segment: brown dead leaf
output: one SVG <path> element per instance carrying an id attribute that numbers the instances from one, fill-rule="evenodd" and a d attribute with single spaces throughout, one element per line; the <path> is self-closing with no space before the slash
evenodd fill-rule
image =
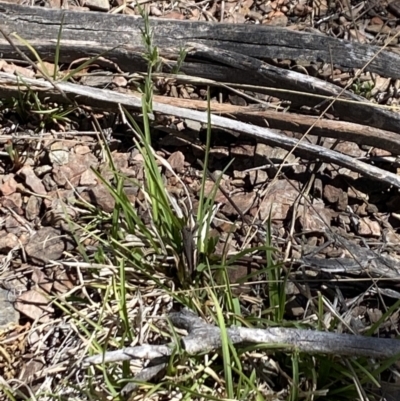
<path id="1" fill-rule="evenodd" d="M 2 70 L 7 73 L 24 76 L 28 78 L 34 78 L 35 74 L 33 70 L 23 67 L 15 65 L 11 63 L 12 64 L 5 64 L 2 66 Z"/>
<path id="2" fill-rule="evenodd" d="M 53 63 L 49 63 L 49 62 L 44 61 L 41 63 L 36 63 L 38 70 L 37 76 L 40 77 L 44 76 L 43 75 L 40 71 L 42 70 L 44 73 L 51 77 L 53 77 L 54 76 L 55 66 Z"/>

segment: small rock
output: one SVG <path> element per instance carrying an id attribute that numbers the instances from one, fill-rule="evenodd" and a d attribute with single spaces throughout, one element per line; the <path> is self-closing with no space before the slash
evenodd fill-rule
<path id="1" fill-rule="evenodd" d="M 45 368 L 45 364 L 44 360 L 39 357 L 41 356 L 38 356 L 33 359 L 29 359 L 19 377 L 19 381 L 20 380 L 25 383 L 30 383 L 34 382 L 37 377 L 37 372 L 38 372 Z"/>
<path id="2" fill-rule="evenodd" d="M 4 254 L 8 253 L 13 249 L 18 246 L 19 242 L 18 243 L 18 238 L 15 234 L 11 233 L 7 233 L 0 236 L 0 252 Z"/>
<path id="3" fill-rule="evenodd" d="M 41 289 L 47 293 L 50 293 L 53 286 L 53 283 L 51 278 L 47 276 L 43 270 L 43 269 L 33 266 L 32 269 L 33 270 L 31 278 L 34 283 Z"/>
<path id="4" fill-rule="evenodd" d="M 112 83 L 113 75 L 110 74 L 106 75 L 95 75 L 89 74 L 91 75 L 85 75 L 81 78 L 80 83 L 82 85 L 93 87 L 103 88 L 108 86 Z"/>
<path id="5" fill-rule="evenodd" d="M 33 170 L 31 166 L 24 166 L 19 172 L 20 175 L 24 178 L 25 182 L 26 185 L 35 193 L 44 195 L 48 193 L 47 192 L 42 182 L 36 175 Z"/>
<path id="6" fill-rule="evenodd" d="M 260 219 L 263 220 L 269 217 L 270 211 L 272 220 L 285 220 L 287 216 L 289 210 L 292 206 L 300 191 L 295 189 L 299 185 L 294 181 L 290 181 L 293 183 L 294 187 L 286 180 L 280 180 L 269 186 L 266 199 L 261 203 L 260 208 Z"/>
<path id="7" fill-rule="evenodd" d="M 375 96 L 379 93 L 385 93 L 389 90 L 391 83 L 391 78 L 383 78 L 385 77 L 376 76 L 375 79 L 375 84 L 371 92 L 372 97 L 373 96 Z"/>
<path id="8" fill-rule="evenodd" d="M 108 0 L 86 0 L 83 5 L 84 6 L 85 6 L 92 10 L 99 11 L 107 11 L 110 9 L 110 5 Z"/>
<path id="9" fill-rule="evenodd" d="M 312 206 L 308 205 L 299 205 L 298 210 L 297 216 L 303 231 L 308 232 L 324 232 L 328 230 L 330 226 L 331 220 L 331 215 L 330 210 L 326 208 L 324 203 L 320 200 L 321 201 L 315 201 Z"/>
<path id="10" fill-rule="evenodd" d="M 202 125 L 200 122 L 188 119 L 186 119 L 185 122 L 187 128 L 196 132 L 200 132 L 201 128 L 202 130 Z M 172 136 L 175 137 L 177 136 Z"/>
<path id="11" fill-rule="evenodd" d="M 110 192 L 103 184 L 99 183 L 96 187 L 90 188 L 82 193 L 82 197 L 89 202 L 93 203 L 94 205 L 99 206 L 101 210 L 105 211 L 106 213 L 110 213 L 114 210 L 115 206 L 115 200 L 113 196 L 112 196 Z"/>
<path id="12" fill-rule="evenodd" d="M 0 287 L 0 331 L 8 328 L 12 325 L 17 325 L 19 321 L 19 314 L 17 310 L 16 311 L 9 299 L 9 290 L 4 289 Z"/>
<path id="13" fill-rule="evenodd" d="M 50 225 L 54 227 L 59 227 L 66 219 L 73 220 L 76 218 L 76 210 L 69 205 L 74 202 L 75 199 L 73 190 L 68 190 L 64 191 L 58 191 L 57 195 L 60 197 L 54 198 L 50 201 L 45 199 L 45 205 L 48 210 L 43 219 L 43 223 Z"/>
<path id="14" fill-rule="evenodd" d="M 370 323 L 373 324 L 377 322 L 381 319 L 383 314 L 381 310 L 377 308 L 371 308 L 373 309 L 368 308 L 367 313 L 370 320 Z"/>
<path id="15" fill-rule="evenodd" d="M 58 266 L 55 268 L 54 275 L 54 280 L 53 284 L 54 288 L 54 291 L 59 294 L 63 294 L 68 291 L 74 288 L 74 284 L 71 279 L 71 278 L 64 269 L 63 269 Z"/>
<path id="16" fill-rule="evenodd" d="M 128 81 L 122 76 L 115 76 L 112 81 L 117 87 L 126 87 L 128 83 Z"/>
<path id="17" fill-rule="evenodd" d="M 391 29 L 389 26 L 385 25 L 369 25 L 365 27 L 365 31 L 369 33 L 376 34 L 381 34 L 388 35 L 392 33 L 393 30 L 394 35 L 396 31 Z"/>
<path id="18" fill-rule="evenodd" d="M 375 16 L 371 18 L 370 23 L 372 25 L 383 25 L 383 20 L 377 16 Z"/>
<path id="19" fill-rule="evenodd" d="M 98 181 L 98 177 L 95 174 L 90 168 L 83 173 L 82 174 L 80 180 L 80 185 L 83 186 L 92 186 L 97 185 Z"/>
<path id="20" fill-rule="evenodd" d="M 227 147 L 221 146 L 213 146 L 209 153 L 214 157 L 212 158 L 221 159 L 222 159 L 229 156 L 229 150 Z"/>
<path id="21" fill-rule="evenodd" d="M 32 236 L 25 248 L 27 256 L 34 262 L 40 265 L 48 264 L 50 260 L 56 260 L 60 259 L 66 247 L 66 241 L 59 231 L 51 227 L 43 227 Z"/>
<path id="22" fill-rule="evenodd" d="M 162 16 L 162 12 L 159 8 L 154 5 L 151 5 L 150 8 L 150 15 L 159 17 Z"/>
<path id="23" fill-rule="evenodd" d="M 357 199 L 361 200 L 368 201 L 369 197 L 370 196 L 352 186 L 350 187 L 349 187 L 347 191 L 349 199 L 350 198 Z"/>
<path id="24" fill-rule="evenodd" d="M 332 185 L 327 184 L 324 188 L 323 195 L 324 199 L 327 201 L 332 204 L 336 204 L 337 210 L 340 211 L 345 211 L 348 203 L 348 198 L 347 193 L 342 190 L 342 189 Z"/>
<path id="25" fill-rule="evenodd" d="M 68 163 L 68 164 L 60 166 L 55 165 L 53 169 L 53 178 L 57 185 L 62 186 L 70 187 L 70 185 L 75 186 L 79 184 L 81 174 L 91 167 L 96 167 L 98 163 L 97 158 L 93 154 L 89 153 L 89 154 L 82 155 L 72 154 Z"/>
<path id="26" fill-rule="evenodd" d="M 295 318 L 299 318 L 303 316 L 304 316 L 305 310 L 304 308 L 297 299 L 298 298 L 293 298 L 285 304 L 285 309 L 287 314 L 292 317 Z"/>
<path id="27" fill-rule="evenodd" d="M 0 189 L 1 193 L 5 196 L 11 195 L 11 194 L 15 193 L 19 185 L 15 180 L 13 175 L 9 175 L 8 177 L 7 175 L 3 183 L 0 187 Z"/>
<path id="28" fill-rule="evenodd" d="M 279 163 L 283 161 L 289 152 L 286 150 L 278 147 L 274 147 L 264 144 L 260 143 L 256 145 L 255 158 L 255 165 L 258 166 L 268 164 L 269 160 L 273 162 Z M 286 163 L 295 163 L 297 159 L 295 155 L 292 154 L 287 158 Z"/>
<path id="29" fill-rule="evenodd" d="M 166 14 L 162 17 L 161 18 L 169 19 L 180 20 L 184 20 L 185 18 L 185 17 L 182 13 L 174 11 L 173 11 Z"/>
<path id="30" fill-rule="evenodd" d="M 68 148 L 66 148 L 64 144 L 60 142 L 57 142 L 52 144 L 50 148 L 49 155 L 50 162 L 54 165 L 64 165 L 68 163 L 69 161 L 70 152 Z"/>
<path id="31" fill-rule="evenodd" d="M 353 157 L 360 157 L 364 156 L 365 152 L 361 150 L 357 143 L 344 141 L 340 143 L 336 146 L 335 151 L 337 151 Z"/>
<path id="32" fill-rule="evenodd" d="M 249 157 L 253 158 L 255 153 L 255 149 L 254 145 L 250 145 L 245 144 L 241 145 L 233 146 L 230 149 L 230 153 L 231 157 L 236 157 L 234 158 L 241 157 Z"/>
<path id="33" fill-rule="evenodd" d="M 314 197 L 318 198 L 322 198 L 323 190 L 323 184 L 321 179 L 320 178 L 316 178 L 314 182 Z"/>
<path id="34" fill-rule="evenodd" d="M 53 191 L 57 189 L 57 183 L 53 180 L 51 175 L 49 174 L 47 174 L 43 177 L 42 182 L 48 192 L 49 192 Z"/>
<path id="35" fill-rule="evenodd" d="M 180 151 L 176 151 L 169 156 L 167 160 L 171 166 L 174 171 L 178 173 L 183 173 L 185 169 L 184 168 L 185 157 L 183 153 Z"/>
<path id="36" fill-rule="evenodd" d="M 251 192 L 252 193 L 238 193 L 231 195 L 231 199 L 241 212 L 244 214 L 253 206 L 254 200 L 256 196 L 255 193 Z M 234 215 L 238 215 L 238 213 L 234 207 L 232 206 L 230 202 L 226 202 L 226 204 L 223 209 L 223 211 L 227 216 Z"/>
<path id="37" fill-rule="evenodd" d="M 229 94 L 228 97 L 229 100 L 231 104 L 239 106 L 247 106 L 247 102 L 246 101 L 243 97 L 233 94 Z"/>
<path id="38" fill-rule="evenodd" d="M 358 232 L 359 235 L 368 236 L 380 237 L 381 233 L 381 229 L 379 224 L 377 221 L 373 221 L 369 218 L 367 217 L 366 217 L 359 219 Z"/>
<path id="39" fill-rule="evenodd" d="M 286 27 L 288 23 L 288 18 L 286 15 L 282 14 L 280 15 L 275 15 L 270 19 L 265 20 L 261 23 L 263 24 L 271 26 L 282 27 Z"/>
<path id="40" fill-rule="evenodd" d="M 383 230 L 383 239 L 386 244 L 394 246 L 395 245 L 400 244 L 400 235 L 395 232 L 392 228 L 388 229 Z"/>
<path id="41" fill-rule="evenodd" d="M 249 172 L 249 177 L 250 183 L 252 186 L 256 186 L 261 184 L 265 184 L 266 183 L 268 179 L 268 175 L 266 171 L 262 170 L 253 170 Z"/>
<path id="42" fill-rule="evenodd" d="M 205 184 L 204 191 L 205 196 L 209 197 L 213 194 L 214 190 L 216 184 L 211 180 L 207 180 Z M 222 191 L 218 188 L 216 192 L 215 198 L 215 202 L 223 204 L 225 204 L 228 202 L 225 196 Z M 222 187 L 225 191 L 229 193 L 229 189 L 227 187 L 226 182 L 222 179 L 220 182 L 220 187 Z"/>
<path id="43" fill-rule="evenodd" d="M 370 152 L 370 155 L 373 157 L 379 157 L 392 156 L 392 153 L 386 150 L 377 148 L 373 148 Z"/>
<path id="44" fill-rule="evenodd" d="M 237 188 L 243 188 L 245 185 L 245 183 L 243 179 L 235 179 L 231 180 L 231 185 Z"/>
<path id="45" fill-rule="evenodd" d="M 129 157 L 130 157 L 128 153 L 123 153 L 117 152 L 112 155 L 115 168 L 119 171 L 120 171 L 127 168 L 128 167 Z"/>
<path id="46" fill-rule="evenodd" d="M 21 225 L 14 217 L 10 216 L 8 216 L 5 223 L 5 227 L 7 232 L 17 234 L 19 235 L 23 229 Z"/>
<path id="47" fill-rule="evenodd" d="M 239 170 L 235 170 L 234 169 L 233 174 L 234 179 L 238 179 L 243 180 L 246 178 L 247 174 L 246 172 Z"/>
<path id="48" fill-rule="evenodd" d="M 84 155 L 90 153 L 91 151 L 89 146 L 85 145 L 78 145 L 74 148 L 75 154 L 82 155 Z"/>
<path id="49" fill-rule="evenodd" d="M 2 207 L 6 207 L 11 209 L 16 213 L 19 215 L 23 215 L 22 206 L 22 195 L 19 193 L 14 193 L 8 196 L 4 196 L 1 200 Z"/>
<path id="50" fill-rule="evenodd" d="M 38 197 L 34 196 L 30 196 L 25 209 L 25 215 L 28 221 L 31 221 L 38 217 L 40 210 L 41 205 L 42 203 L 42 199 Z"/>
<path id="51" fill-rule="evenodd" d="M 52 168 L 52 166 L 50 165 L 41 165 L 34 169 L 35 173 L 38 177 L 40 177 L 46 174 L 51 172 Z"/>
<path id="52" fill-rule="evenodd" d="M 38 320 L 42 322 L 45 322 L 49 320 L 49 314 L 53 314 L 54 310 L 52 306 L 50 306 L 50 300 L 48 299 L 42 294 L 35 290 L 30 290 L 25 292 L 16 299 L 15 306 L 16 310 L 33 320 Z"/>

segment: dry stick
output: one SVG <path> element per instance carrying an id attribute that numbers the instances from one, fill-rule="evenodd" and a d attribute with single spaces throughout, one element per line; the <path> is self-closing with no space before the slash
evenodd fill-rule
<path id="1" fill-rule="evenodd" d="M 271 348 L 279 348 L 290 351 L 297 350 L 301 352 L 356 357 L 377 358 L 381 359 L 390 358 L 400 354 L 400 341 L 395 339 L 384 339 L 346 334 L 289 328 L 275 327 L 261 329 L 232 326 L 226 330 L 232 344 L 264 344 L 271 345 Z M 181 339 L 181 344 L 187 353 L 194 355 L 214 350 L 220 348 L 222 344 L 220 328 L 205 322 L 186 307 L 182 311 L 169 314 L 169 319 L 176 328 L 185 329 L 189 335 Z M 145 345 L 127 348 L 85 358 L 83 364 L 87 365 L 135 359 L 152 359 L 170 356 L 177 344 L 172 343 L 165 345 Z"/>
<path id="2" fill-rule="evenodd" d="M 216 128 L 226 129 L 246 135 L 264 143 L 290 150 L 297 144 L 296 150 L 299 155 L 306 158 L 316 158 L 342 166 L 376 180 L 382 181 L 389 185 L 400 188 L 400 176 L 370 165 L 343 154 L 309 143 L 296 144 L 298 141 L 273 130 L 259 127 L 239 122 L 223 117 L 212 115 L 212 125 Z M 58 86 L 66 93 L 82 104 L 90 105 L 95 109 L 118 111 L 118 103 L 131 110 L 141 111 L 141 98 L 98 88 L 89 88 L 81 85 L 59 82 Z M 39 96 L 60 100 L 60 96 L 52 90 L 52 85 L 46 81 L 24 78 L 23 82 L 12 74 L 0 73 L 0 96 L 15 95 L 23 90 L 23 85 L 28 84 L 30 89 L 36 91 Z M 207 113 L 194 111 L 154 102 L 153 109 L 155 113 L 171 115 L 196 121 L 207 124 Z"/>
<path id="3" fill-rule="evenodd" d="M 316 136 L 333 138 L 347 141 L 354 142 L 360 145 L 367 145 L 388 151 L 395 154 L 400 154 L 400 136 L 396 133 L 364 125 L 349 122 L 323 119 L 319 119 L 311 134 Z M 272 110 L 261 110 L 252 106 L 237 106 L 229 104 L 210 103 L 211 113 L 219 115 L 233 116 L 244 122 L 250 122 L 257 125 L 265 124 L 264 121 L 267 120 L 269 128 L 302 133 L 317 121 L 317 117 L 292 113 L 279 112 Z M 178 98 L 173 98 L 157 95 L 155 95 L 153 100 L 157 102 L 195 110 L 206 111 L 208 106 L 207 101 Z M 210 83 L 203 82 L 205 85 Z"/>

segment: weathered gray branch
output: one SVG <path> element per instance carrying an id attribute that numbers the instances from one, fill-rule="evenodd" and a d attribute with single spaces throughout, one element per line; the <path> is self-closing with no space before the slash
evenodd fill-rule
<path id="1" fill-rule="evenodd" d="M 346 68 L 361 68 L 378 53 L 379 47 L 359 44 L 317 34 L 301 32 L 262 25 L 226 24 L 158 19 L 150 19 L 154 32 L 154 42 L 161 50 L 163 54 L 177 54 L 176 50 L 190 42 L 194 42 L 217 48 L 240 53 L 249 56 L 264 59 L 274 58 L 332 62 Z M 134 71 L 141 57 L 133 52 L 143 53 L 142 33 L 143 23 L 141 18 L 92 12 L 86 13 L 71 11 L 40 8 L 34 8 L 6 3 L 0 3 L 0 25 L 9 32 L 17 32 L 47 56 L 52 57 L 59 30 L 62 14 L 65 15 L 63 29 L 62 62 L 71 61 L 77 58 L 93 56 L 104 50 L 122 46 L 110 52 L 110 57 L 115 59 L 130 71 Z M 369 72 L 400 79 L 400 56 L 385 50 L 379 54 L 367 68 Z M 6 58 L 10 56 L 10 49 L 2 40 L 0 50 Z"/>
<path id="2" fill-rule="evenodd" d="M 381 181 L 400 189 L 400 176 L 326 148 L 290 138 L 276 131 L 239 122 L 223 117 L 212 115 L 212 127 L 228 130 L 242 134 L 268 144 L 290 150 L 296 147 L 295 153 L 308 159 L 317 159 L 336 164 L 362 174 L 372 179 Z M 64 82 L 58 82 L 58 86 L 69 96 L 75 99 L 81 104 L 89 105 L 96 109 L 107 110 L 118 110 L 118 104 L 125 106 L 128 110 L 141 111 L 141 98 L 135 96 L 123 94 L 104 89 L 92 88 Z M 53 86 L 47 81 L 25 78 L 21 81 L 18 77 L 5 73 L 0 73 L 0 97 L 9 96 L 17 96 L 28 85 L 30 89 L 37 92 L 41 97 L 51 98 L 62 103 L 65 99 L 54 90 Z M 155 113 L 170 115 L 192 120 L 207 124 L 207 113 L 175 107 L 170 105 L 153 102 L 153 109 Z"/>
<path id="3" fill-rule="evenodd" d="M 324 137 L 335 138 L 340 140 L 354 142 L 361 145 L 367 145 L 386 150 L 395 154 L 400 154 L 400 136 L 396 133 L 379 129 L 364 125 L 341 121 L 334 120 L 320 119 L 317 122 L 317 117 L 298 114 L 292 112 L 288 113 L 279 112 L 269 109 L 264 110 L 262 105 L 256 106 L 238 106 L 227 103 L 220 103 L 212 102 L 210 105 L 212 112 L 217 115 L 233 115 L 242 122 L 249 122 L 261 126 L 265 126 L 267 120 L 269 128 L 304 133 L 308 131 L 310 127 L 314 125 L 314 127 L 309 134 Z M 207 110 L 208 105 L 207 101 L 168 97 L 155 95 L 153 99 L 157 102 L 195 110 Z M 184 76 L 179 76 L 177 80 L 184 81 Z"/>
<path id="4" fill-rule="evenodd" d="M 295 350 L 308 353 L 321 353 L 331 355 L 376 358 L 389 358 L 400 354 L 400 341 L 395 339 L 386 339 L 318 331 L 276 327 L 261 329 L 257 329 L 241 327 L 229 327 L 227 331 L 230 341 L 234 344 L 248 344 L 273 345 L 288 350 Z M 182 345 L 187 352 L 192 355 L 217 349 L 222 346 L 221 333 L 219 327 L 206 323 L 187 308 L 181 311 L 172 313 L 168 316 L 175 327 L 185 329 L 189 334 L 181 339 Z M 84 360 L 84 364 L 97 364 L 105 362 L 113 362 L 117 360 L 116 356 L 120 354 L 122 360 L 128 360 L 127 355 L 131 356 L 131 359 L 149 357 L 151 358 L 172 355 L 174 343 L 167 346 L 151 345 L 146 346 L 130 347 L 117 351 L 107 352 L 103 355 L 88 357 Z M 155 348 L 151 352 L 150 348 Z"/>

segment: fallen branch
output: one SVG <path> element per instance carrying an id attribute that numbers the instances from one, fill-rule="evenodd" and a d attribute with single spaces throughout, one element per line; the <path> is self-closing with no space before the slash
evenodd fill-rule
<path id="1" fill-rule="evenodd" d="M 288 137 L 276 131 L 239 122 L 223 117 L 212 115 L 212 127 L 239 133 L 257 140 L 259 142 L 283 148 L 289 151 L 296 147 L 295 153 L 307 159 L 316 159 L 336 164 L 361 174 L 372 179 L 400 188 L 400 176 L 329 149 L 309 143 L 299 141 Z M 58 86 L 71 98 L 75 99 L 80 104 L 89 105 L 96 109 L 117 111 L 119 104 L 125 106 L 128 110 L 141 111 L 141 98 L 137 96 L 118 93 L 109 90 L 93 88 L 59 81 Z M 22 80 L 12 74 L 0 73 L 0 97 L 17 96 L 25 90 L 36 91 L 40 97 L 63 103 L 63 97 L 55 91 L 52 85 L 46 81 L 26 78 Z M 207 113 L 180 108 L 164 104 L 153 102 L 153 112 L 192 120 L 207 124 Z"/>
<path id="2" fill-rule="evenodd" d="M 281 98 L 289 100 L 297 106 L 307 105 L 324 110 L 334 98 L 335 102 L 329 111 L 341 119 L 382 129 L 397 132 L 400 127 L 400 114 L 388 111 L 368 101 L 364 98 L 330 83 L 317 78 L 293 71 L 280 68 L 271 65 L 256 58 L 230 51 L 218 49 L 201 45 L 192 44 L 189 55 L 202 61 L 235 68 L 245 75 L 258 79 L 259 85 L 274 86 L 263 91 Z M 278 88 L 279 92 L 275 93 L 274 88 Z"/>
<path id="3" fill-rule="evenodd" d="M 358 336 L 347 334 L 277 327 L 273 327 L 265 329 L 257 329 L 232 326 L 227 331 L 230 341 L 234 344 L 243 344 L 248 343 L 252 344 L 269 345 L 286 350 L 295 350 L 308 353 L 319 353 L 330 355 L 376 358 L 380 359 L 389 358 L 400 353 L 400 341 L 396 339 L 379 338 Z M 206 323 L 190 310 L 186 308 L 179 312 L 170 313 L 169 317 L 174 326 L 180 329 L 185 329 L 189 334 L 181 339 L 181 345 L 188 354 L 195 355 L 199 353 L 212 351 L 221 347 L 221 333 L 219 327 Z M 167 345 L 145 345 L 127 348 L 85 358 L 84 365 L 107 363 L 135 359 L 153 359 L 172 355 L 173 349 L 177 345 L 172 343 Z"/>
<path id="4" fill-rule="evenodd" d="M 181 47 L 185 47 L 189 41 L 262 59 L 298 59 L 330 63 L 332 59 L 335 64 L 345 68 L 363 68 L 379 51 L 380 47 L 342 40 L 317 34 L 301 32 L 266 25 L 232 24 L 171 20 L 151 18 L 151 26 L 154 32 L 154 45 L 160 49 L 160 54 L 166 58 L 175 59 Z M 40 7 L 30 7 L 0 2 L 0 25 L 7 29 L 7 33 L 16 32 L 34 46 L 36 50 L 50 61 L 54 60 L 55 47 L 63 13 L 64 17 L 61 45 L 60 62 L 67 63 L 82 57 L 93 57 L 109 49 L 108 57 L 113 60 L 124 70 L 133 72 L 146 70 L 147 63 L 142 56 L 144 48 L 142 38 L 143 20 L 137 17 L 91 12 L 81 12 L 51 9 Z M 376 56 L 365 70 L 400 80 L 400 56 L 390 51 L 383 51 Z M 15 54 L 5 41 L 0 40 L 0 49 L 3 58 L 14 58 Z M 196 65 L 197 71 L 212 72 L 213 66 Z"/>
<path id="5" fill-rule="evenodd" d="M 296 351 L 313 354 L 318 353 L 338 356 L 376 358 L 380 359 L 391 358 L 396 355 L 400 355 L 400 341 L 393 339 L 385 339 L 327 332 L 276 327 L 263 329 L 257 329 L 233 326 L 227 329 L 228 337 L 232 344 L 250 344 L 269 345 L 274 349 L 280 348 L 287 351 Z M 220 328 L 206 323 L 190 310 L 186 308 L 179 312 L 170 313 L 169 317 L 173 325 L 177 328 L 186 330 L 189 334 L 181 339 L 181 345 L 188 354 L 194 355 L 219 349 L 222 344 Z M 117 351 L 105 352 L 104 354 L 87 357 L 83 361 L 85 365 L 97 364 L 134 359 L 159 359 L 149 372 L 143 373 L 139 372 L 136 380 L 145 375 L 147 380 L 151 379 L 148 373 L 158 374 L 166 365 L 167 357 L 171 355 L 177 344 L 171 343 L 167 345 L 145 345 L 125 348 Z M 133 391 L 132 385 L 128 390 Z"/>
<path id="6" fill-rule="evenodd" d="M 364 125 L 334 120 L 320 119 L 313 128 L 309 135 L 314 135 L 322 137 L 327 137 L 356 143 L 360 145 L 367 145 L 386 150 L 394 154 L 400 154 L 400 138 L 398 134 Z M 304 133 L 316 122 L 317 118 L 310 116 L 293 113 L 289 113 L 277 112 L 273 110 L 263 110 L 263 106 L 238 106 L 225 103 L 218 103 L 212 102 L 210 105 L 212 113 L 222 115 L 233 115 L 241 121 L 263 126 L 266 120 L 269 128 L 296 132 Z M 206 111 L 208 106 L 207 101 L 199 100 L 176 98 L 154 95 L 154 101 L 161 103 L 196 110 Z"/>

